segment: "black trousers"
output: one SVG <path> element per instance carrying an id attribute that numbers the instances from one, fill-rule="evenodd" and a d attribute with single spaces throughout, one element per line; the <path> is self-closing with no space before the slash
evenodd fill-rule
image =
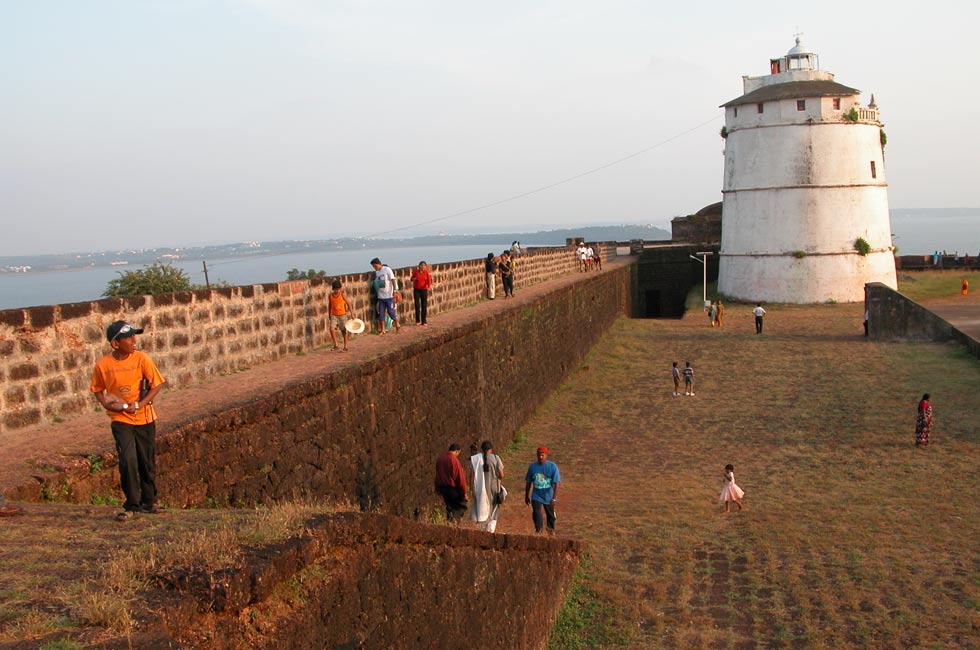
<path id="1" fill-rule="evenodd" d="M 541 532 L 544 526 L 546 517 L 547 522 L 547 526 L 550 531 L 554 531 L 555 527 L 556 517 L 553 504 L 545 504 L 532 499 L 532 516 L 536 532 Z"/>
<path id="2" fill-rule="evenodd" d="M 155 422 L 143 425 L 133 425 L 113 420 L 111 427 L 119 460 L 119 467 L 121 487 L 126 498 L 124 508 L 129 511 L 138 511 L 141 506 L 149 506 L 155 503 L 157 499 L 155 480 Z"/>
<path id="3" fill-rule="evenodd" d="M 415 322 L 424 324 L 427 323 L 427 310 L 428 290 L 420 289 L 413 289 L 413 296 L 415 315 Z"/>
<path id="4" fill-rule="evenodd" d="M 447 520 L 451 522 L 459 521 L 462 516 L 466 513 L 467 508 L 462 489 L 450 486 L 437 486 L 436 490 L 443 498 L 445 503 L 446 509 Z"/>
<path id="5" fill-rule="evenodd" d="M 513 296 L 514 280 L 513 275 L 505 275 L 501 277 L 504 290 L 506 296 Z"/>
<path id="6" fill-rule="evenodd" d="M 763 329 L 763 317 L 759 316 L 756 316 L 755 319 L 756 333 L 762 333 Z"/>

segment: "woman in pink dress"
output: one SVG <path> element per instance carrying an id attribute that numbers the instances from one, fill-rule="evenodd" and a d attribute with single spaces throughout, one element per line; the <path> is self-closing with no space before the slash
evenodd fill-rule
<path id="1" fill-rule="evenodd" d="M 927 446 L 929 442 L 929 438 L 933 424 L 933 412 L 929 400 L 931 396 L 927 393 L 923 395 L 918 405 L 915 433 L 915 445 L 921 447 Z"/>
<path id="2" fill-rule="evenodd" d="M 725 465 L 724 484 L 719 500 L 725 504 L 725 513 L 730 512 L 730 505 L 732 501 L 738 505 L 739 510 L 744 509 L 741 500 L 744 495 L 744 491 L 735 483 L 734 468 L 732 464 Z"/>

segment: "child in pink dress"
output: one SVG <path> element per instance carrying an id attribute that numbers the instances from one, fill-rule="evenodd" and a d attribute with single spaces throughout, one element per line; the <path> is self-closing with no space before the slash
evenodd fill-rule
<path id="1" fill-rule="evenodd" d="M 744 491 L 735 483 L 734 468 L 732 464 L 725 465 L 724 484 L 719 500 L 725 504 L 725 511 L 727 514 L 730 510 L 730 503 L 735 502 L 740 510 L 744 509 L 741 500 L 744 495 Z"/>

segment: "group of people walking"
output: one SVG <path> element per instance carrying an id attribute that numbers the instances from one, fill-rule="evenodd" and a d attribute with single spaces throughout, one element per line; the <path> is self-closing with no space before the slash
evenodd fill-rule
<path id="1" fill-rule="evenodd" d="M 507 501 L 508 493 L 502 482 L 504 477 L 504 463 L 494 452 L 492 441 L 484 440 L 478 450 L 474 445 L 465 470 L 459 458 L 463 448 L 457 443 L 452 443 L 446 452 L 437 458 L 435 470 L 435 490 L 444 499 L 447 521 L 458 525 L 469 510 L 469 519 L 475 523 L 479 529 L 492 533 L 496 532 L 501 506 Z M 525 505 L 532 507 L 532 520 L 537 534 L 546 531 L 550 535 L 555 535 L 557 492 L 561 478 L 558 466 L 548 459 L 549 449 L 543 446 L 536 449 L 536 460 L 529 465 L 525 477 Z"/>
<path id="2" fill-rule="evenodd" d="M 592 270 L 602 270 L 602 262 L 601 257 L 591 245 L 586 245 L 585 242 L 579 242 L 575 252 L 576 258 L 579 263 L 579 268 L 580 272 L 586 272 Z"/>

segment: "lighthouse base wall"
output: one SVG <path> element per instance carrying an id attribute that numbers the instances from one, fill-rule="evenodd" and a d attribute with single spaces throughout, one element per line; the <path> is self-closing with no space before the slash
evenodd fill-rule
<path id="1" fill-rule="evenodd" d="M 739 300 L 788 303 L 859 302 L 864 300 L 864 287 L 866 283 L 879 282 L 893 289 L 897 287 L 894 256 L 891 252 L 885 251 L 862 256 L 856 253 L 801 255 L 721 255 L 718 288 L 722 295 Z"/>

